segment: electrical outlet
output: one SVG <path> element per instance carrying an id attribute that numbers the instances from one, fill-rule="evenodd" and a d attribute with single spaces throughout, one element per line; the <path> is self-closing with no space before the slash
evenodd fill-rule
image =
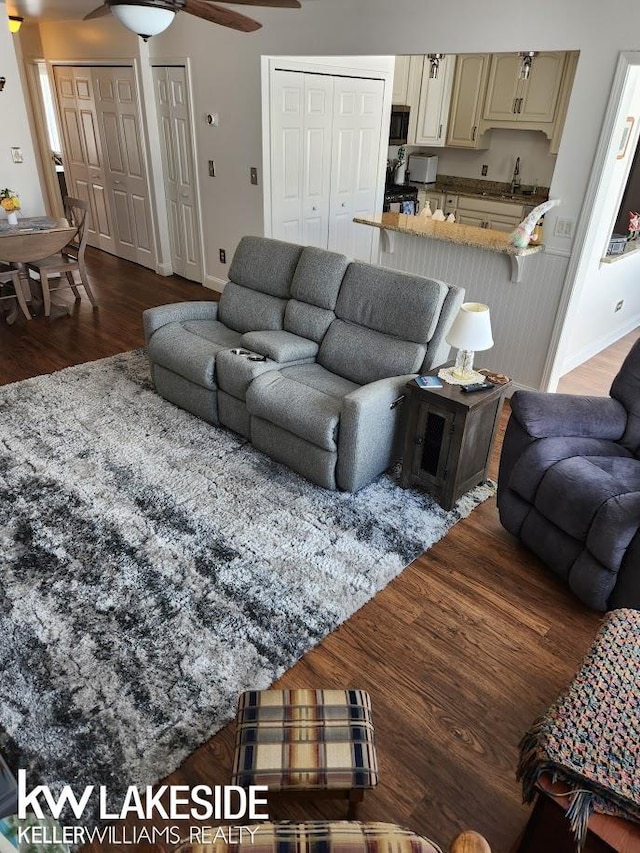
<path id="1" fill-rule="evenodd" d="M 482 176 L 486 176 L 488 173 L 488 165 L 484 164 L 482 166 L 481 172 Z"/>
<path id="2" fill-rule="evenodd" d="M 250 167 L 250 183 L 253 185 L 258 185 L 258 172 L 257 167 Z"/>
<path id="3" fill-rule="evenodd" d="M 619 300 L 615 305 L 614 309 L 614 313 L 620 311 L 622 308 L 624 304 L 624 300 Z"/>
<path id="4" fill-rule="evenodd" d="M 555 236 L 560 237 L 571 238 L 573 235 L 574 221 L 569 219 L 557 218 L 554 231 Z"/>
<path id="5" fill-rule="evenodd" d="M 226 252 L 224 249 L 220 249 L 219 252 L 220 262 L 224 264 L 226 264 Z"/>
<path id="6" fill-rule="evenodd" d="M 213 160 L 209 160 L 208 163 L 208 173 L 210 177 L 214 177 L 216 176 L 215 163 Z"/>

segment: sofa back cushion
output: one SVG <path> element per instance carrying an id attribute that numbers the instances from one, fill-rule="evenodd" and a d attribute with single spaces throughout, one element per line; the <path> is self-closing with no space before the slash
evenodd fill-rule
<path id="1" fill-rule="evenodd" d="M 638 339 L 630 350 L 612 384 L 610 393 L 613 398 L 618 400 L 627 409 L 627 425 L 620 442 L 625 447 L 633 452 L 636 456 L 640 457 L 640 341 Z"/>
<path id="2" fill-rule="evenodd" d="M 334 311 L 341 283 L 349 262 L 347 256 L 314 247 L 305 247 L 300 257 L 291 286 L 291 299 L 287 305 L 284 321 L 284 329 L 293 333 L 320 342 L 335 316 Z"/>
<path id="3" fill-rule="evenodd" d="M 327 369 L 362 385 L 382 378 L 419 372 L 438 321 L 448 290 L 444 283 L 426 278 L 393 271 L 360 262 L 353 262 L 349 266 L 343 279 L 336 305 L 336 317 L 322 342 L 318 356 L 318 362 Z"/>
<path id="4" fill-rule="evenodd" d="M 278 330 L 283 328 L 286 302 L 290 295 L 291 285 L 303 247 L 281 241 L 260 237 L 244 236 L 238 245 L 229 270 L 229 280 L 221 297 L 218 314 L 219 320 L 230 328 L 243 333 L 255 330 Z"/>

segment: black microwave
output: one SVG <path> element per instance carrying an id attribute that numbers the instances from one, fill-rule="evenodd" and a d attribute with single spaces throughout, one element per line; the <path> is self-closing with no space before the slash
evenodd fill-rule
<path id="1" fill-rule="evenodd" d="M 410 111 L 410 107 L 403 105 L 392 105 L 390 126 L 389 141 L 389 145 L 403 145 L 407 143 Z"/>

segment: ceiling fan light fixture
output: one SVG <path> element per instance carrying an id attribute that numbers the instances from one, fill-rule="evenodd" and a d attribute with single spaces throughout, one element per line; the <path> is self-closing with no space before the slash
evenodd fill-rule
<path id="1" fill-rule="evenodd" d="M 24 19 L 19 16 L 8 15 L 8 24 L 9 30 L 13 35 L 19 31 Z"/>
<path id="2" fill-rule="evenodd" d="M 159 34 L 168 28 L 173 21 L 176 13 L 174 10 L 148 5 L 142 5 L 122 3 L 118 3 L 111 6 L 112 13 L 126 28 L 140 36 L 146 41 L 150 37 Z"/>

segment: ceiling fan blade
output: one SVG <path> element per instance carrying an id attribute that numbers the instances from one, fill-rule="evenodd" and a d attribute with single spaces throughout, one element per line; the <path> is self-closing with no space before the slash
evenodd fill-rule
<path id="1" fill-rule="evenodd" d="M 83 20 L 88 20 L 102 17 L 110 13 L 110 8 L 107 4 L 103 4 L 91 12 L 84 16 Z"/>
<path id="2" fill-rule="evenodd" d="M 261 23 L 234 11 L 223 8 L 214 4 L 208 0 L 187 0 L 182 10 L 205 20 L 243 32 L 252 32 L 262 27 Z"/>
<path id="3" fill-rule="evenodd" d="M 217 0 L 217 2 L 227 3 L 231 3 L 235 5 L 241 5 L 260 6 L 276 8 L 301 8 L 301 3 L 297 0 Z"/>

